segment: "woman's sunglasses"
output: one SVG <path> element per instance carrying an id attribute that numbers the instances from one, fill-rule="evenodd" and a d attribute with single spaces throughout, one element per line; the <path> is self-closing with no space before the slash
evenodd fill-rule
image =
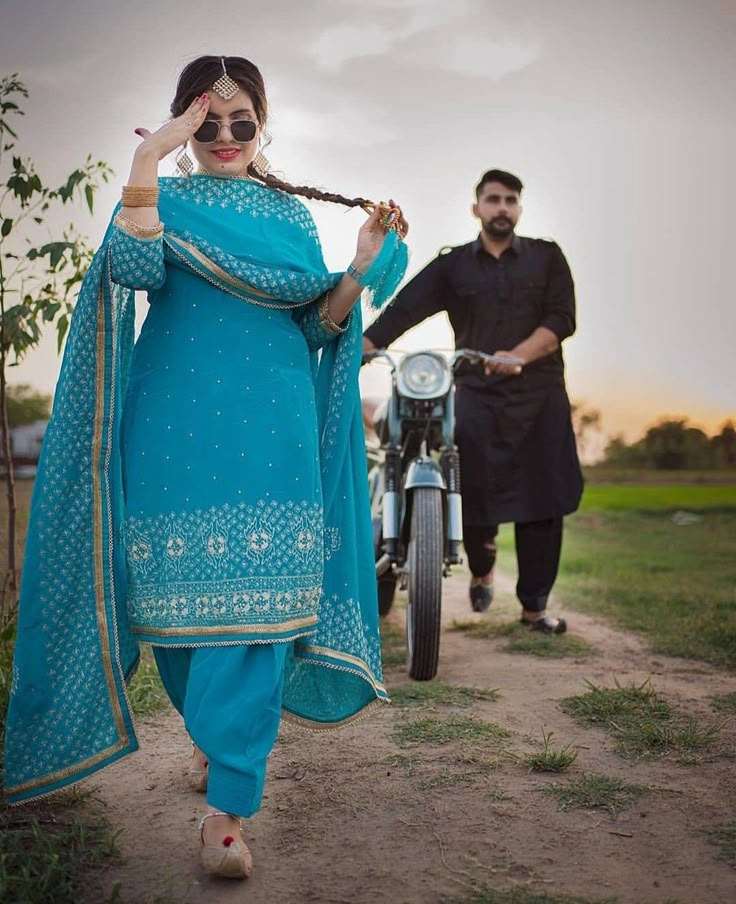
<path id="1" fill-rule="evenodd" d="M 257 123 L 251 120 L 245 119 L 231 121 L 228 124 L 233 140 L 238 143 L 246 143 L 251 141 L 255 138 L 257 131 Z M 194 132 L 193 138 L 200 143 L 214 143 L 218 138 L 222 127 L 225 123 L 210 119 L 204 121 L 202 125 Z"/>

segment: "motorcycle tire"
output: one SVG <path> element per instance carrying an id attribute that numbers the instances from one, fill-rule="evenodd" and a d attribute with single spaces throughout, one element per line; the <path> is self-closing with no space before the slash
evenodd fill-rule
<path id="1" fill-rule="evenodd" d="M 410 531 L 407 561 L 408 569 L 408 596 L 406 622 L 407 646 L 407 670 L 411 678 L 422 681 L 430 680 L 435 677 L 438 665 L 441 628 L 441 608 L 444 538 L 442 491 L 434 487 L 418 487 L 413 492 Z"/>

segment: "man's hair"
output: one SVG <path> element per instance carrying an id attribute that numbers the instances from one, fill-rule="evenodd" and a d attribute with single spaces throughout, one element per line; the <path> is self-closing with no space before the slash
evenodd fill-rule
<path id="1" fill-rule="evenodd" d="M 498 182 L 508 188 L 521 194 L 524 185 L 518 177 L 506 171 L 498 169 L 492 169 L 485 172 L 482 176 L 475 189 L 476 199 L 479 198 L 481 192 L 485 184 L 492 182 Z"/>

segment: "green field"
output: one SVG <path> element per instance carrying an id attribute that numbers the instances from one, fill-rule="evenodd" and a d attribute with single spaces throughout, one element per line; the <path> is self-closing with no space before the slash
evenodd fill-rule
<path id="1" fill-rule="evenodd" d="M 732 510 L 736 511 L 736 484 L 715 485 L 707 484 L 601 484 L 593 483 L 587 485 L 582 501 L 581 512 L 604 511 L 673 512 L 679 511 Z"/>
<path id="2" fill-rule="evenodd" d="M 696 658 L 735 669 L 736 665 L 736 485 L 644 483 L 588 483 L 580 511 L 566 519 L 563 555 L 556 593 L 573 607 L 610 617 L 618 626 L 649 635 L 654 651 Z M 513 533 L 506 525 L 499 536 L 505 565 L 512 563 Z"/>

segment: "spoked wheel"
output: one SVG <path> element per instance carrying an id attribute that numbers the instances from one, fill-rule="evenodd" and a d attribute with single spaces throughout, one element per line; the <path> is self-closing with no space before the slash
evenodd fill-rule
<path id="1" fill-rule="evenodd" d="M 444 541 L 443 530 L 442 490 L 434 487 L 419 487 L 413 491 L 410 537 L 407 560 L 408 570 L 408 597 L 406 621 L 408 655 L 407 670 L 414 680 L 430 680 L 436 675 L 438 663 L 441 627 L 441 603 Z"/>

